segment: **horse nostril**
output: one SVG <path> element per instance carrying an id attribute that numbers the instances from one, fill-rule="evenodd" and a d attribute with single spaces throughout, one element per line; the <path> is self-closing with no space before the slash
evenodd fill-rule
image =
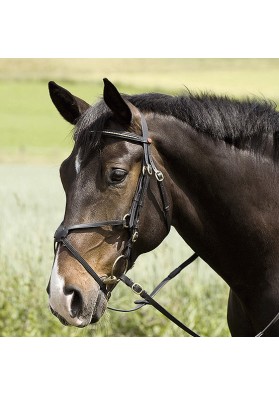
<path id="1" fill-rule="evenodd" d="M 65 293 L 66 295 L 70 294 L 72 295 L 70 307 L 71 310 L 70 315 L 73 318 L 77 317 L 81 314 L 83 307 L 83 299 L 81 294 L 80 291 L 79 291 L 73 287 L 65 287 Z"/>
<path id="2" fill-rule="evenodd" d="M 74 290 L 73 295 L 71 302 L 71 316 L 74 317 L 72 318 L 77 317 L 81 314 L 82 310 L 83 302 L 82 297 L 80 293 L 81 292 L 75 291 Z"/>

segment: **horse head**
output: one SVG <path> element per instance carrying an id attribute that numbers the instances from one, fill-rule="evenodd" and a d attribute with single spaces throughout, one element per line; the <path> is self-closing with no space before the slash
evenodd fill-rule
<path id="1" fill-rule="evenodd" d="M 164 218 L 166 214 L 162 209 L 162 199 L 160 191 L 156 187 L 161 171 L 165 172 L 163 161 L 155 147 L 152 143 L 152 130 L 149 138 L 143 137 L 142 116 L 138 109 L 122 96 L 111 82 L 104 78 L 103 100 L 92 106 L 53 82 L 49 83 L 50 96 L 55 106 L 64 119 L 74 125 L 74 147 L 69 157 L 62 162 L 60 169 L 60 177 L 66 196 L 66 205 L 64 218 L 56 234 L 56 253 L 48 288 L 50 308 L 62 323 L 82 327 L 99 320 L 105 311 L 110 294 L 117 283 L 118 276 L 128 270 L 140 254 L 152 250 L 161 243 L 170 229 L 165 224 Z M 168 201 L 169 219 L 171 211 L 171 198 L 169 192 L 169 181 L 166 173 L 164 196 Z M 142 175 L 152 172 L 152 166 L 157 173 L 155 177 L 148 177 L 148 183 Z M 151 165 L 144 162 L 151 158 Z"/>

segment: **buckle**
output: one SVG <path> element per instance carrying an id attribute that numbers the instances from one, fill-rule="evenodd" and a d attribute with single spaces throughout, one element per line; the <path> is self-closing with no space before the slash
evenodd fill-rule
<path id="1" fill-rule="evenodd" d="M 144 290 L 142 286 L 141 285 L 137 283 L 133 283 L 133 285 L 131 287 L 132 290 L 135 294 L 140 295 L 143 291 Z"/>
<path id="2" fill-rule="evenodd" d="M 156 179 L 160 182 L 162 182 L 164 180 L 164 176 L 162 172 L 161 171 L 157 171 L 155 174 Z"/>

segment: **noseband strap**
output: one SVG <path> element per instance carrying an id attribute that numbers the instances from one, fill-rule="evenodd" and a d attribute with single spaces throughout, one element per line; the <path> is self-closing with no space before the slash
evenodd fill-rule
<path id="1" fill-rule="evenodd" d="M 78 252 L 67 239 L 66 236 L 64 238 L 63 234 L 61 238 L 56 240 L 57 243 L 62 243 L 72 254 L 80 263 L 99 285 L 101 290 L 106 294 L 107 294 L 106 286 L 99 276 L 97 274 L 91 267 L 87 262 Z M 58 229 L 55 234 L 60 233 L 60 232 L 59 228 L 61 227 L 61 232 L 63 228 L 63 232 L 66 229 L 62 226 L 61 225 Z"/>
<path id="2" fill-rule="evenodd" d="M 161 171 L 158 170 L 152 157 L 150 147 L 151 140 L 148 139 L 148 128 L 145 118 L 141 114 L 141 122 L 142 134 L 141 136 L 131 132 L 105 131 L 101 132 L 104 137 L 120 139 L 142 145 L 144 153 L 142 163 L 142 171 L 139 178 L 135 194 L 131 205 L 130 212 L 125 215 L 122 220 L 116 220 L 102 221 L 94 223 L 87 223 L 68 226 L 61 224 L 56 231 L 54 237 L 54 249 L 56 254 L 59 243 L 64 245 L 71 253 L 74 257 L 94 279 L 99 284 L 100 288 L 105 294 L 109 294 L 107 286 L 109 284 L 117 283 L 120 278 L 111 273 L 104 278 L 99 276 L 71 244 L 67 238 L 70 233 L 82 230 L 86 230 L 102 228 L 107 226 L 114 227 L 121 227 L 127 229 L 129 233 L 129 239 L 121 255 L 115 261 L 112 267 L 115 271 L 121 257 L 127 260 L 125 272 L 132 267 L 132 247 L 139 235 L 139 220 L 141 211 L 149 184 L 150 178 L 154 172 L 157 181 L 162 202 L 164 218 L 166 223 L 167 230 L 169 231 L 171 226 L 171 221 L 169 211 L 169 205 L 165 188 L 163 183 L 164 177 Z"/>

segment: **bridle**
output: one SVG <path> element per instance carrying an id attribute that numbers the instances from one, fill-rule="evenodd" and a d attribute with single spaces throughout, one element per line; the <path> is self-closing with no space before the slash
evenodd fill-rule
<path id="1" fill-rule="evenodd" d="M 142 171 L 141 171 L 129 213 L 125 214 L 122 219 L 116 220 L 107 220 L 94 223 L 86 223 L 67 226 L 61 224 L 56 231 L 54 235 L 54 254 L 56 256 L 59 245 L 63 245 L 70 251 L 73 256 L 95 280 L 108 299 L 111 294 L 111 289 L 120 281 L 130 287 L 134 293 L 142 297 L 143 300 L 134 301 L 137 307 L 129 310 L 125 310 L 108 307 L 111 310 L 123 312 L 130 312 L 139 309 L 148 304 L 154 307 L 179 327 L 194 337 L 201 337 L 177 319 L 164 308 L 153 298 L 163 286 L 176 276 L 199 256 L 195 253 L 180 265 L 158 284 L 153 291 L 149 294 L 144 290 L 140 284 L 136 283 L 126 276 L 126 272 L 133 266 L 132 257 L 132 248 L 139 236 L 139 221 L 141 211 L 150 180 L 154 173 L 160 193 L 162 204 L 164 218 L 168 233 L 171 227 L 170 208 L 164 184 L 164 176 L 162 172 L 157 169 L 150 150 L 151 140 L 148 136 L 148 127 L 144 116 L 140 113 L 142 135 L 138 135 L 132 132 L 109 131 L 105 130 L 99 132 L 105 137 L 120 139 L 142 145 L 143 149 Z M 127 230 L 130 235 L 121 255 L 114 262 L 110 274 L 100 277 L 79 253 L 68 240 L 67 236 L 71 233 L 83 230 L 92 230 L 108 226 L 115 227 L 121 227 Z M 273 325 L 279 320 L 279 312 L 261 332 L 255 336 L 260 337 Z M 125 264 L 124 270 L 119 272 L 120 260 L 124 260 Z"/>
<path id="2" fill-rule="evenodd" d="M 164 184 L 164 177 L 161 171 L 158 170 L 152 157 L 150 147 L 151 141 L 148 137 L 148 128 L 145 118 L 141 114 L 141 122 L 142 134 L 141 136 L 131 132 L 106 131 L 106 130 L 100 132 L 104 137 L 120 139 L 137 144 L 141 144 L 143 147 L 142 171 L 141 171 L 129 213 L 125 214 L 121 220 L 107 220 L 94 223 L 87 223 L 68 226 L 61 224 L 56 231 L 54 237 L 54 251 L 57 252 L 57 248 L 61 244 L 65 246 L 95 280 L 99 285 L 101 290 L 109 297 L 110 293 L 108 285 L 115 285 L 119 280 L 118 268 L 122 259 L 126 262 L 124 270 L 122 273 L 126 273 L 133 265 L 132 258 L 132 248 L 139 235 L 139 219 L 145 196 L 149 185 L 150 178 L 154 173 L 158 186 L 162 202 L 163 214 L 168 232 L 171 226 L 171 222 L 169 210 L 170 208 Z M 100 277 L 83 258 L 68 240 L 67 236 L 71 233 L 83 230 L 88 230 L 101 228 L 106 226 L 117 227 L 121 227 L 127 230 L 129 234 L 128 240 L 120 256 L 115 261 L 112 267 L 111 273 L 104 276 Z"/>
<path id="3" fill-rule="evenodd" d="M 141 125 L 142 135 L 138 135 L 132 132 L 109 131 L 105 130 L 101 131 L 102 135 L 105 137 L 120 139 L 137 144 L 141 144 L 143 148 L 142 171 L 141 171 L 129 213 L 125 214 L 122 219 L 116 220 L 107 220 L 94 223 L 86 223 L 67 226 L 61 224 L 56 231 L 54 237 L 54 252 L 55 256 L 60 245 L 64 246 L 70 251 L 73 256 L 95 280 L 108 299 L 111 293 L 111 289 L 120 281 L 126 284 L 135 293 L 144 299 L 135 303 L 139 305 L 135 309 L 127 311 L 108 307 L 110 309 L 123 312 L 129 312 L 140 308 L 148 304 L 152 305 L 181 328 L 193 336 L 198 337 L 198 335 L 165 310 L 153 297 L 168 281 L 172 279 L 183 269 L 197 258 L 197 254 L 193 254 L 190 258 L 183 263 L 157 286 L 150 295 L 139 284 L 134 282 L 124 274 L 133 266 L 132 257 L 132 248 L 139 235 L 139 223 L 140 215 L 151 177 L 155 175 L 162 202 L 162 210 L 167 230 L 169 232 L 171 226 L 170 207 L 164 183 L 164 175 L 156 166 L 152 156 L 150 148 L 151 140 L 148 136 L 148 129 L 146 121 L 141 113 Z M 92 230 L 108 226 L 125 228 L 128 231 L 129 237 L 121 255 L 115 260 L 110 274 L 100 277 L 74 247 L 67 238 L 70 233 L 76 232 L 82 230 Z M 118 274 L 119 264 L 122 259 L 126 262 L 125 268 Z"/>

